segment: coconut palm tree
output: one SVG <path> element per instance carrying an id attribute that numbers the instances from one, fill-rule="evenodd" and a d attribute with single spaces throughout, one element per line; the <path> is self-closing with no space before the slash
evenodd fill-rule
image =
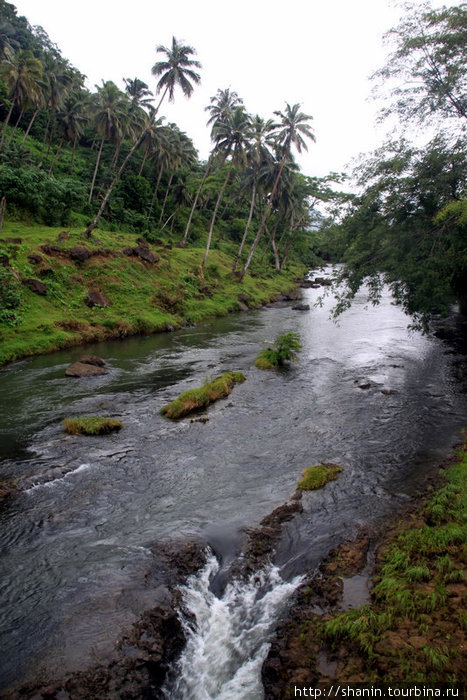
<path id="1" fill-rule="evenodd" d="M 247 152 L 247 157 L 248 167 L 245 173 L 247 177 L 249 186 L 251 186 L 251 197 L 248 217 L 240 245 L 235 258 L 232 270 L 235 274 L 246 241 L 254 212 L 258 187 L 258 182 L 260 175 L 260 170 L 265 167 L 271 162 L 272 158 L 271 148 L 274 146 L 274 136 L 276 125 L 272 118 L 266 121 L 257 114 L 252 121 L 252 141 L 250 147 Z"/>
<path id="2" fill-rule="evenodd" d="M 72 143 L 72 157 L 69 170 L 70 175 L 73 171 L 77 141 L 84 132 L 84 128 L 88 122 L 89 118 L 89 92 L 82 90 L 74 90 L 66 99 L 62 109 L 58 112 L 57 116 L 59 131 L 68 142 Z"/>
<path id="3" fill-rule="evenodd" d="M 228 114 L 238 107 L 243 105 L 243 101 L 234 90 L 232 91 L 228 88 L 223 90 L 218 89 L 216 95 L 210 98 L 211 104 L 204 109 L 210 112 L 210 117 L 206 124 L 214 124 L 226 119 Z M 207 178 L 211 170 L 213 160 L 214 150 L 206 165 L 203 176 L 196 192 L 185 228 L 184 234 L 179 244 L 181 246 L 185 246 L 189 233 L 194 212 L 197 206 L 200 194 L 205 184 Z M 213 129 L 211 132 L 211 138 L 213 138 Z"/>
<path id="4" fill-rule="evenodd" d="M 242 280 L 250 264 L 255 251 L 266 225 L 284 169 L 288 160 L 290 160 L 293 145 L 300 154 L 303 149 L 307 150 L 307 145 L 305 141 L 305 137 L 315 142 L 315 137 L 310 127 L 307 122 L 313 118 L 309 115 L 307 115 L 300 111 L 300 104 L 296 104 L 291 107 L 287 102 L 286 108 L 283 113 L 279 111 L 274 112 L 280 119 L 279 129 L 277 143 L 277 151 L 280 158 L 276 177 L 261 222 L 245 263 L 241 271 L 240 280 Z"/>
<path id="5" fill-rule="evenodd" d="M 125 127 L 125 119 L 127 114 L 128 102 L 124 95 L 112 81 L 102 81 L 102 86 L 96 86 L 97 92 L 94 96 L 94 103 L 93 107 L 94 117 L 93 124 L 96 131 L 101 137 L 99 148 L 89 193 L 88 202 L 91 203 L 96 178 L 99 167 L 104 141 L 109 140 L 117 144 L 123 135 Z"/>
<path id="6" fill-rule="evenodd" d="M 227 113 L 225 121 L 216 121 L 213 127 L 213 137 L 215 141 L 215 150 L 216 154 L 223 163 L 230 155 L 230 161 L 224 181 L 219 192 L 211 220 L 204 257 L 201 266 L 203 270 L 207 260 L 210 247 L 214 225 L 221 200 L 230 177 L 234 165 L 246 165 L 246 146 L 252 134 L 251 127 L 251 118 L 246 112 L 243 106 L 238 106 L 231 112 Z"/>
<path id="7" fill-rule="evenodd" d="M 31 51 L 19 51 L 19 52 L 0 62 L 0 80 L 6 83 L 9 89 L 10 107 L 5 118 L 0 143 L 0 149 L 3 145 L 7 126 L 9 123 L 14 107 L 22 110 L 28 105 L 39 103 L 41 96 L 42 63 L 32 55 Z"/>
<path id="8" fill-rule="evenodd" d="M 155 64 L 152 69 L 153 76 L 160 76 L 156 89 L 157 94 L 162 92 L 162 96 L 147 125 L 139 137 L 134 143 L 119 168 L 103 198 L 101 205 L 94 219 L 86 229 L 85 235 L 90 236 L 97 225 L 107 204 L 109 198 L 115 186 L 119 180 L 127 164 L 134 153 L 143 141 L 146 133 L 154 122 L 161 105 L 167 93 L 170 101 L 174 99 L 175 88 L 179 86 L 186 97 L 190 97 L 193 91 L 193 84 L 199 84 L 201 76 L 192 68 L 200 68 L 202 64 L 191 58 L 196 52 L 191 46 L 179 44 L 173 36 L 172 41 L 172 48 L 167 48 L 163 46 L 157 46 L 157 52 L 166 54 L 166 60 Z"/>

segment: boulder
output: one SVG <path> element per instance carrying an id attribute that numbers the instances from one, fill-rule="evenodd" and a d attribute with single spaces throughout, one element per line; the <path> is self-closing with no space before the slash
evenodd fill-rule
<path id="1" fill-rule="evenodd" d="M 43 258 L 38 254 L 32 253 L 27 256 L 28 261 L 32 264 L 38 264 L 42 262 L 43 260 Z"/>
<path id="2" fill-rule="evenodd" d="M 143 260 L 151 263 L 155 263 L 159 261 L 159 258 L 148 249 L 150 248 L 141 245 L 137 245 L 133 250 L 135 255 Z"/>
<path id="3" fill-rule="evenodd" d="M 3 254 L 1 255 L 0 256 L 0 265 L 4 267 L 8 267 L 9 265 L 9 259 L 8 255 Z"/>
<path id="4" fill-rule="evenodd" d="M 76 261 L 82 263 L 89 259 L 92 254 L 88 249 L 82 246 L 75 246 L 70 249 L 69 254 L 71 259 Z"/>
<path id="5" fill-rule="evenodd" d="M 292 310 L 305 311 L 309 311 L 310 309 L 310 305 L 308 304 L 299 304 L 292 307 Z"/>
<path id="6" fill-rule="evenodd" d="M 87 306 L 91 308 L 95 306 L 104 307 L 110 306 L 111 302 L 100 292 L 93 290 L 89 290 L 88 294 L 84 301 Z"/>
<path id="7" fill-rule="evenodd" d="M 79 361 L 78 361 L 71 364 L 65 371 L 65 376 L 70 377 L 76 377 L 78 378 L 90 376 L 103 375 L 108 374 L 108 370 L 102 367 L 97 366 Z"/>
<path id="8" fill-rule="evenodd" d="M 60 246 L 56 245 L 46 244 L 44 244 L 40 246 L 41 251 L 48 255 L 63 255 L 64 251 L 63 250 Z"/>
<path id="9" fill-rule="evenodd" d="M 101 367 L 105 366 L 105 363 L 103 359 L 93 354 L 84 354 L 79 360 L 80 363 L 92 365 Z"/>
<path id="10" fill-rule="evenodd" d="M 47 292 L 47 288 L 44 283 L 36 279 L 27 279 L 23 280 L 23 284 L 29 288 L 33 292 L 39 295 L 45 296 Z"/>
<path id="11" fill-rule="evenodd" d="M 324 286 L 331 286 L 332 284 L 332 280 L 328 279 L 329 278 L 316 277 L 314 281 L 317 284 Z"/>

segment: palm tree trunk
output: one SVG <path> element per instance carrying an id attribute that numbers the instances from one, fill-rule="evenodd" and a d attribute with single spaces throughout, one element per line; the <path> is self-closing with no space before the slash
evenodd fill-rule
<path id="1" fill-rule="evenodd" d="M 120 166 L 117 172 L 109 186 L 98 211 L 92 222 L 88 226 L 85 232 L 85 237 L 90 237 L 93 231 L 96 227 L 104 211 L 111 194 L 113 190 L 120 178 L 127 164 L 137 149 L 142 143 L 147 132 L 154 122 L 159 109 L 168 91 L 168 87 L 166 87 L 159 103 L 148 124 L 142 132 L 139 138 L 133 144 Z"/>
<path id="2" fill-rule="evenodd" d="M 15 134 L 24 112 L 24 109 L 21 109 L 19 115 L 11 132 L 9 136 L 8 143 L 9 144 L 12 140 Z"/>
<path id="3" fill-rule="evenodd" d="M 152 214 L 153 208 L 155 201 L 158 189 L 163 172 L 163 166 L 161 165 L 159 169 L 158 175 L 154 189 L 151 201 L 149 210 L 147 216 L 147 221 L 149 221 Z"/>
<path id="4" fill-rule="evenodd" d="M 141 176 L 149 152 L 149 148 L 146 148 L 146 149 L 144 153 L 140 169 L 139 168 L 138 176 Z"/>
<path id="5" fill-rule="evenodd" d="M 101 156 L 102 151 L 105 138 L 105 134 L 101 140 L 101 141 L 97 157 L 94 171 L 90 189 L 88 200 L 88 203 L 91 203 L 96 178 Z"/>
<path id="6" fill-rule="evenodd" d="M 32 116 L 30 120 L 26 131 L 25 132 L 21 143 L 24 144 L 24 143 L 37 116 L 39 111 L 39 107 L 34 110 L 34 111 Z"/>
<path id="7" fill-rule="evenodd" d="M 211 155 L 207 164 L 206 169 L 201 182 L 196 193 L 185 229 L 184 235 L 179 244 L 181 246 L 185 246 L 188 236 L 192 220 L 193 215 L 196 208 L 199 197 L 206 180 L 210 171 L 212 160 Z"/>
<path id="8" fill-rule="evenodd" d="M 235 274 L 237 267 L 238 263 L 242 254 L 252 219 L 254 211 L 254 207 L 256 198 L 256 194 L 257 184 L 255 179 L 253 187 L 252 195 L 251 199 L 248 219 L 245 228 L 243 236 L 236 256 L 232 270 Z"/>
<path id="9" fill-rule="evenodd" d="M 266 224 L 266 222 L 270 213 L 275 195 L 277 191 L 285 164 L 286 160 L 284 156 L 281 162 L 278 174 L 274 183 L 272 191 L 266 208 L 261 221 L 259 228 L 249 252 L 248 256 L 240 276 L 240 281 L 242 280 L 248 269 Z"/>
<path id="10" fill-rule="evenodd" d="M 168 196 L 173 179 L 174 175 L 174 173 L 173 172 L 170 176 L 165 195 L 159 219 L 159 225 L 162 221 L 162 219 L 164 214 Z"/>
<path id="11" fill-rule="evenodd" d="M 63 141 L 63 139 L 61 139 L 58 146 L 56 151 L 52 159 L 48 173 L 49 178 L 52 174 L 53 168 L 60 152 L 62 147 Z"/>
<path id="12" fill-rule="evenodd" d="M 48 136 L 48 134 L 51 118 L 51 113 L 49 110 L 46 126 L 44 132 L 43 141 L 40 158 L 40 161 L 38 165 L 39 169 L 42 165 L 42 161 L 44 156 L 45 147 Z"/>
<path id="13" fill-rule="evenodd" d="M 0 149 L 3 145 L 6 133 L 6 130 L 10 120 L 13 111 L 14 105 L 14 101 L 12 101 L 10 108 L 4 122 L 1 139 L 0 142 Z"/>
<path id="14" fill-rule="evenodd" d="M 229 180 L 233 165 L 233 161 L 231 161 L 228 170 L 227 174 L 218 196 L 213 214 L 212 216 L 205 252 L 201 266 L 201 270 L 204 270 L 208 255 L 210 247 L 214 225 L 217 214 L 224 192 Z"/>

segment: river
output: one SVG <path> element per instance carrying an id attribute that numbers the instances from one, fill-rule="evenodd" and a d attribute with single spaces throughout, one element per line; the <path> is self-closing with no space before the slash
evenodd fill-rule
<path id="1" fill-rule="evenodd" d="M 53 678 L 110 657 L 117 637 L 145 609 L 158 603 L 158 586 L 147 587 L 144 576 L 154 557 L 154 543 L 201 537 L 215 553 L 201 574 L 184 590 L 185 604 L 199 620 L 166 693 L 175 698 L 261 698 L 259 674 L 270 632 L 304 570 L 315 568 L 329 550 L 360 527 L 396 512 L 415 491 L 428 467 L 446 455 L 466 421 L 465 361 L 443 341 L 406 330 L 409 319 L 386 296 L 380 306 L 367 308 L 362 294 L 336 324 L 329 317 L 332 300 L 313 306 L 321 291 L 307 288 L 302 302 L 313 305 L 307 313 L 274 307 L 231 316 L 174 333 L 128 339 L 85 348 L 104 358 L 111 372 L 106 376 L 77 380 L 64 377 L 64 369 L 84 352 L 80 348 L 17 362 L 0 371 L 1 476 L 13 477 L 22 489 L 18 498 L 1 505 L 1 688 L 40 674 Z M 304 497 L 305 511 L 287 526 L 273 564 L 254 582 L 212 586 L 235 556 L 244 526 L 250 527 L 291 496 L 304 469 L 325 460 L 345 467 L 338 480 Z M 226 370 L 240 370 L 248 377 L 227 399 L 209 407 L 207 423 L 162 419 L 158 409 L 184 390 Z M 300 333 L 303 345 L 299 361 L 280 373 L 255 369 L 254 359 L 265 342 L 291 330 Z M 125 423 L 121 433 L 95 438 L 65 435 L 61 422 L 64 417 L 95 414 L 116 416 Z"/>

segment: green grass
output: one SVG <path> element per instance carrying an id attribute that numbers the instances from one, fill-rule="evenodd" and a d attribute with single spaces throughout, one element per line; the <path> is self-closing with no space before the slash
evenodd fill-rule
<path id="1" fill-rule="evenodd" d="M 240 372 L 227 372 L 212 381 L 208 381 L 200 388 L 192 389 L 182 393 L 178 398 L 165 406 L 160 410 L 161 414 L 168 418 L 175 419 L 183 417 L 201 409 L 205 408 L 212 403 L 229 395 L 236 383 L 241 383 L 245 381 L 245 376 Z"/>
<path id="2" fill-rule="evenodd" d="M 467 537 L 467 444 L 457 454 L 458 461 L 442 473 L 444 478 L 443 485 L 431 493 L 420 510 L 416 523 L 401 523 L 385 548 L 379 572 L 372 590 L 372 605 L 339 614 L 321 625 L 323 637 L 335 645 L 345 642 L 358 645 L 368 671 L 377 666 L 380 653 L 391 655 L 391 646 L 386 646 L 389 635 L 396 634 L 409 641 L 400 648 L 393 650 L 397 658 L 386 680 L 402 680 L 416 683 L 421 678 L 428 682 L 446 680 L 446 673 L 455 682 L 458 678 L 458 653 L 456 644 L 448 644 L 451 634 L 457 634 L 456 625 L 460 630 L 462 617 L 466 617 L 465 605 L 450 602 L 449 585 L 465 582 L 465 544 Z M 423 635 L 427 639 L 422 648 L 414 648 L 410 643 L 411 635 Z"/>
<path id="3" fill-rule="evenodd" d="M 65 431 L 70 434 L 77 435 L 99 435 L 108 434 L 115 431 L 119 431 L 123 426 L 122 422 L 119 420 L 111 418 L 93 416 L 91 417 L 84 417 L 68 418 L 63 420 Z"/>
<path id="4" fill-rule="evenodd" d="M 161 258 L 157 264 L 147 264 L 135 257 L 122 255 L 123 248 L 135 246 L 138 235 L 97 230 L 93 239 L 83 239 L 83 229 L 66 228 L 71 238 L 59 242 L 58 235 L 63 229 L 39 225 L 29 226 L 22 223 L 9 222 L 4 225 L 0 238 L 22 238 L 21 244 L 0 241 L 0 254 L 9 255 L 12 279 L 39 278 L 47 287 L 47 296 L 39 296 L 23 285 L 14 282 L 13 296 L 20 296 L 18 305 L 0 323 L 0 365 L 30 355 L 46 353 L 75 345 L 133 335 L 166 331 L 169 327 L 178 328 L 185 323 L 196 323 L 203 319 L 225 315 L 240 309 L 239 297 L 252 308 L 268 303 L 278 292 L 293 289 L 295 279 L 303 274 L 304 268 L 291 265 L 288 271 L 269 278 L 246 276 L 241 284 L 231 273 L 232 259 L 225 253 L 214 249 L 210 254 L 210 264 L 204 277 L 200 272 L 203 248 L 169 249 L 161 245 L 151 245 L 151 250 Z M 83 303 L 89 289 L 101 291 L 112 304 L 104 308 L 89 308 Z M 72 246 L 84 246 L 95 254 L 83 263 L 72 262 L 67 255 Z M 61 255 L 48 255 L 39 249 L 45 243 L 60 246 Z M 37 265 L 27 260 L 30 253 L 39 253 L 44 261 Z"/>
<path id="5" fill-rule="evenodd" d="M 307 491 L 319 489 L 326 485 L 329 481 L 337 479 L 339 473 L 344 470 L 341 466 L 329 464 L 321 464 L 309 467 L 303 472 L 303 476 L 297 485 L 297 489 L 303 491 Z"/>

